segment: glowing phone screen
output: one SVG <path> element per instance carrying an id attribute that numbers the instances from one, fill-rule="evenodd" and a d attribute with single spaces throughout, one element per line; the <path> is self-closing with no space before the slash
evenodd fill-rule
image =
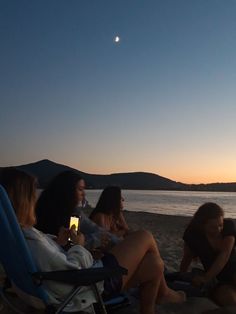
<path id="1" fill-rule="evenodd" d="M 70 216 L 70 224 L 69 228 L 71 228 L 74 224 L 76 228 L 76 231 L 80 230 L 79 229 L 79 217 L 72 216 L 71 218 Z"/>

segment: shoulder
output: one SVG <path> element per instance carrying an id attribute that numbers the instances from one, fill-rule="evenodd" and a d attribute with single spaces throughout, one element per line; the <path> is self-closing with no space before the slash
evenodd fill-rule
<path id="1" fill-rule="evenodd" d="M 98 222 L 103 222 L 107 221 L 107 218 L 105 214 L 98 212 L 96 213 L 94 213 L 92 217 L 92 220 L 97 223 Z"/>
<path id="2" fill-rule="evenodd" d="M 106 228 L 108 230 L 110 229 L 111 221 L 110 216 L 107 215 L 103 213 L 97 212 L 99 213 L 95 213 L 92 218 L 93 221 L 100 226 Z"/>
<path id="3" fill-rule="evenodd" d="M 35 251 L 39 253 L 42 251 L 47 250 L 51 250 L 55 251 L 59 250 L 59 246 L 58 245 L 54 240 L 55 237 L 50 235 L 45 234 L 35 228 L 24 228 L 23 231 L 24 236 L 30 248 Z"/>
<path id="4" fill-rule="evenodd" d="M 27 240 L 40 240 L 44 238 L 45 234 L 44 234 L 35 228 L 33 227 L 29 227 L 31 228 L 22 228 L 23 233 L 24 235 Z"/>
<path id="5" fill-rule="evenodd" d="M 103 213 L 99 212 L 95 213 L 94 213 L 93 217 L 93 221 L 95 219 L 104 220 L 108 220 L 109 216 Z"/>

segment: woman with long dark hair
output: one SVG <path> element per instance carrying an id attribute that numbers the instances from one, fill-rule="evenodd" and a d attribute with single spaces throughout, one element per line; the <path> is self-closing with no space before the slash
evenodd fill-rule
<path id="1" fill-rule="evenodd" d="M 85 247 L 91 250 L 98 247 L 105 250 L 119 242 L 121 240 L 114 235 L 109 233 L 106 229 L 101 228 L 87 217 L 80 205 L 85 200 L 85 183 L 83 178 L 76 172 L 72 170 L 67 170 L 60 173 L 53 178 L 45 189 L 41 194 L 36 204 L 37 229 L 45 233 L 57 236 L 62 231 L 63 234 L 63 227 L 68 229 L 71 216 L 80 216 L 80 231 L 85 235 Z"/>
<path id="2" fill-rule="evenodd" d="M 80 187 L 80 186 L 84 181 L 78 173 L 73 171 L 67 170 L 69 171 L 64 171 L 55 176 L 50 182 L 48 186 L 42 191 L 36 204 L 37 228 L 45 233 L 56 235 L 58 234 L 61 227 L 69 228 L 70 217 L 75 209 L 78 205 L 78 195 L 84 192 Z"/>
<path id="3" fill-rule="evenodd" d="M 222 208 L 215 203 L 208 202 L 199 207 L 189 224 L 184 233 L 184 249 L 183 256 L 180 267 L 180 271 L 184 272 L 187 271 L 193 259 L 197 257 L 199 258 L 205 270 L 204 274 L 196 276 L 193 280 L 194 285 L 200 285 L 205 284 L 217 278 L 219 285 L 212 291 L 212 295 L 215 301 L 221 305 L 227 305 L 236 304 L 236 253 L 235 244 L 236 230 L 234 222 L 232 219 L 224 219 L 224 212 Z"/>
<path id="4" fill-rule="evenodd" d="M 123 205 L 124 199 L 122 195 L 120 187 L 116 186 L 107 186 L 103 191 L 97 203 L 95 208 L 90 215 L 90 219 L 100 226 L 104 228 L 110 232 L 120 237 L 124 236 L 128 233 L 129 229 L 124 217 L 123 210 Z"/>

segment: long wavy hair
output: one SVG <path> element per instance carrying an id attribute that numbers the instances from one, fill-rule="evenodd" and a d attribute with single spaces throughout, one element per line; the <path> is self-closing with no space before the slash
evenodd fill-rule
<path id="1" fill-rule="evenodd" d="M 37 225 L 36 226 L 37 228 L 45 233 L 57 235 L 61 226 L 68 227 L 70 218 L 73 212 L 77 205 L 78 199 L 77 201 L 76 193 L 77 183 L 82 179 L 80 175 L 74 171 L 68 171 L 62 172 L 53 178 L 46 189 L 42 192 L 36 204 Z"/>
<path id="2" fill-rule="evenodd" d="M 95 214 L 98 213 L 103 213 L 108 215 L 112 215 L 115 219 L 118 219 L 121 209 L 121 191 L 120 187 L 116 186 L 107 186 L 103 191 L 97 203 L 95 208 L 91 214 L 90 216 L 91 220 Z"/>
<path id="3" fill-rule="evenodd" d="M 201 232 L 204 232 L 204 227 L 207 223 L 209 220 L 218 218 L 224 216 L 224 212 L 222 208 L 217 204 L 212 202 L 207 202 L 200 206 L 196 212 L 195 213 L 187 228 L 189 230 L 197 230 Z"/>
<path id="4" fill-rule="evenodd" d="M 29 227 L 33 226 L 36 222 L 35 210 L 36 194 L 36 178 L 25 172 L 13 167 L 5 167 L 1 172 L 0 178 L 0 182 L 7 192 L 17 216 L 19 222 L 22 227 Z"/>

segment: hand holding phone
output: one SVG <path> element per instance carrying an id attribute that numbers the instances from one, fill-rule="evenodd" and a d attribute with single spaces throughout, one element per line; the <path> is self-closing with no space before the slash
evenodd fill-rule
<path id="1" fill-rule="evenodd" d="M 70 218 L 70 223 L 69 227 L 70 231 L 70 237 L 69 239 L 75 244 L 79 244 L 83 246 L 84 246 L 85 241 L 85 237 L 84 236 L 80 231 L 79 229 L 80 225 L 80 217 L 72 216 Z"/>
<path id="2" fill-rule="evenodd" d="M 63 227 L 62 226 L 59 230 L 58 235 L 55 241 L 60 245 L 64 247 L 67 245 L 70 233 L 71 232 L 67 229 Z"/>
<path id="3" fill-rule="evenodd" d="M 70 230 L 70 239 L 73 244 L 78 244 L 82 246 L 86 245 L 85 244 L 85 237 L 79 230 L 77 234 L 74 230 L 74 228 L 71 229 Z"/>

